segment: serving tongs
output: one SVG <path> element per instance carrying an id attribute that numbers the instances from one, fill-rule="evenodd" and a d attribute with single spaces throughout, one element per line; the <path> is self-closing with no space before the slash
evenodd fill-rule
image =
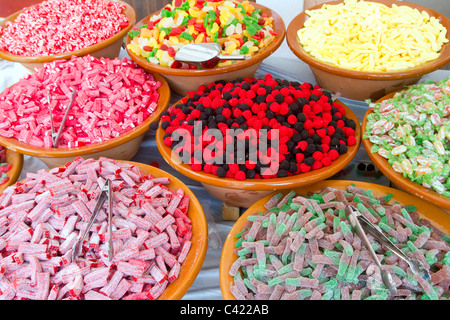
<path id="1" fill-rule="evenodd" d="M 425 279 L 430 279 L 430 275 L 429 272 L 419 260 L 410 258 L 397 247 L 384 233 L 379 227 L 373 224 L 366 218 L 362 215 L 358 209 L 351 205 L 347 207 L 348 216 L 350 223 L 365 244 L 377 264 L 380 268 L 383 281 L 388 289 L 391 287 L 392 280 L 390 279 L 390 275 L 384 272 L 378 259 L 365 234 L 364 229 L 376 239 L 409 265 L 413 273 L 418 274 Z"/>
<path id="2" fill-rule="evenodd" d="M 99 213 L 103 206 L 104 202 L 108 199 L 108 232 L 109 236 L 108 247 L 108 258 L 111 262 L 113 257 L 112 232 L 112 204 L 113 200 L 112 193 L 112 188 L 111 183 L 109 179 L 107 179 L 98 198 L 97 197 L 97 202 L 88 224 L 81 237 L 75 244 L 72 253 L 72 261 L 75 262 L 77 258 L 78 258 L 82 251 L 82 246 L 84 241 Z"/>
<path id="3" fill-rule="evenodd" d="M 346 209 L 348 215 L 348 219 L 351 225 L 357 234 L 368 250 L 373 260 L 380 269 L 381 276 L 383 283 L 390 292 L 395 295 L 397 291 L 395 284 L 390 274 L 382 267 L 381 263 L 378 258 L 368 239 L 363 227 L 367 227 L 366 221 L 370 223 L 374 227 L 354 206 L 348 205 Z M 376 230 L 371 228 L 368 230 Z M 378 240 L 378 236 L 373 236 L 376 237 Z"/>
<path id="4" fill-rule="evenodd" d="M 244 54 L 226 55 L 220 54 L 222 50 L 221 44 L 213 42 L 209 43 L 193 43 L 185 45 L 180 48 L 175 55 L 174 59 L 178 61 L 183 62 L 203 68 L 207 69 L 215 67 L 220 60 L 244 60 L 248 57 Z"/>
<path id="5" fill-rule="evenodd" d="M 68 107 L 67 105 L 66 111 L 59 128 L 57 132 L 55 132 L 52 113 L 51 105 L 50 100 L 50 93 L 48 90 L 47 95 L 48 105 L 50 117 L 50 121 L 52 134 L 52 139 L 53 147 L 55 148 L 57 147 L 59 143 L 59 139 L 64 128 L 67 117 L 70 109 L 72 105 L 75 98 L 76 93 L 76 89 L 74 88 L 73 88 L 70 101 Z"/>
<path id="6" fill-rule="evenodd" d="M 395 254 L 400 258 L 407 262 L 410 267 L 412 272 L 419 275 L 425 279 L 430 279 L 430 275 L 429 272 L 419 260 L 415 259 L 409 257 L 398 248 L 384 233 L 378 226 L 374 225 L 357 210 L 354 206 L 350 206 L 355 213 L 362 227 Z"/>

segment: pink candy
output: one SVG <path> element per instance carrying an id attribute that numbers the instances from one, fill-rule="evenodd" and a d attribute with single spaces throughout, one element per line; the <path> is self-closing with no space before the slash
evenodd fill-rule
<path id="1" fill-rule="evenodd" d="M 189 222 L 188 209 L 189 197 L 180 190 L 172 190 L 160 183 L 166 181 L 144 174 L 134 165 L 103 158 L 96 160 L 78 157 L 63 168 L 55 168 L 48 171 L 41 170 L 36 173 L 28 173 L 24 180 L 6 189 L 0 198 L 0 300 L 25 299 L 87 299 L 91 300 L 108 299 L 157 299 L 169 284 L 177 279 L 191 246 L 192 227 L 190 223 L 181 226 L 180 220 Z M 107 178 L 113 181 L 122 181 L 122 172 L 133 178 L 134 184 L 125 182 L 121 188 L 113 187 L 112 233 L 108 233 L 106 207 L 100 212 L 82 245 L 82 252 L 76 261 L 72 261 L 72 253 L 74 245 L 86 227 L 100 190 Z M 142 186 L 151 184 L 161 187 L 163 191 L 153 199 L 138 191 Z M 68 181 L 74 188 L 64 188 L 64 193 L 52 194 L 51 186 L 67 185 Z M 85 173 L 86 167 L 93 168 L 99 177 L 91 182 Z M 107 243 L 111 235 L 113 246 L 113 259 L 109 262 Z M 122 199 L 121 195 L 132 199 L 131 203 L 119 209 Z M 153 200 L 167 198 L 164 205 L 154 205 Z M 170 203 L 177 203 L 173 214 L 167 211 Z M 161 216 L 149 215 L 150 207 L 160 212 Z M 157 228 L 160 222 L 170 220 L 169 224 L 163 222 L 164 230 Z M 83 190 L 88 181 L 93 187 L 87 191 Z M 62 214 L 60 209 L 69 207 L 73 209 Z M 181 201 L 172 200 L 181 195 Z"/>
<path id="2" fill-rule="evenodd" d="M 106 141 L 124 134 L 139 125 L 149 117 L 156 109 L 159 97 L 157 90 L 162 84 L 150 74 L 146 73 L 133 62 L 125 58 L 121 60 L 117 58 L 113 60 L 103 58 L 99 59 L 88 55 L 83 57 L 72 57 L 69 61 L 60 60 L 47 63 L 34 74 L 26 77 L 0 95 L 0 123 L 4 124 L 0 129 L 0 135 L 7 137 L 12 137 L 34 146 L 52 148 L 50 115 L 47 95 L 50 91 L 50 103 L 56 132 L 59 127 L 70 100 L 72 89 L 75 89 L 77 93 L 67 118 L 64 129 L 60 137 L 58 148 L 72 148 Z"/>
<path id="3" fill-rule="evenodd" d="M 48 0 L 29 8 L 19 15 L 13 23 L 8 22 L 6 28 L 0 28 L 0 49 L 8 51 L 13 54 L 24 56 L 44 56 L 65 53 L 82 49 L 101 42 L 111 37 L 129 24 L 128 18 L 122 12 L 126 6 L 121 4 L 104 0 Z"/>

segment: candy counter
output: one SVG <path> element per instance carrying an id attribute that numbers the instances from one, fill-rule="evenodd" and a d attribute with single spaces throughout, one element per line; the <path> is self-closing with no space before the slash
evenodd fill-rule
<path id="1" fill-rule="evenodd" d="M 199 269 L 198 274 L 181 299 L 186 300 L 222 300 L 224 295 L 221 285 L 220 265 L 225 242 L 237 221 L 224 219 L 223 210 L 223 202 L 210 194 L 201 183 L 182 174 L 169 165 L 159 151 L 156 141 L 156 130 L 152 128 L 144 134 L 138 151 L 130 161 L 147 164 L 160 169 L 178 179 L 195 195 L 204 213 L 208 230 L 207 239 L 207 248 L 203 263 Z M 274 78 L 284 79 L 289 81 L 306 82 L 314 84 L 318 84 L 308 65 L 297 58 L 284 41 L 278 49 L 268 57 L 264 59 L 256 71 L 255 78 L 263 79 L 268 73 Z M 380 189 L 387 187 L 396 187 L 372 162 L 363 145 L 361 144 L 352 160 L 345 167 L 326 179 L 333 180 L 354 181 L 361 182 L 364 187 L 366 183 L 379 185 Z M 14 84 L 30 71 L 20 64 L 5 60 L 0 60 L 0 92 Z M 36 157 L 24 155 L 22 172 L 18 180 L 25 179 L 30 172 L 38 172 L 42 169 L 48 170 L 47 166 Z M 361 126 L 368 107 L 367 102 L 338 97 L 340 101 L 346 105 L 355 115 Z M 450 70 L 437 70 L 423 76 L 420 81 L 432 80 L 436 81 L 450 77 Z M 293 13 L 284 6 L 277 6 L 276 11 L 283 19 L 287 27 L 290 21 L 298 12 Z M 172 91 L 168 105 L 169 107 L 184 97 Z M 118 58 L 131 58 L 126 49 L 122 47 Z M 240 208 L 240 214 L 244 213 L 247 208 Z M 271 1 L 262 1 L 265 6 Z M 176 300 L 180 296 L 175 296 Z"/>

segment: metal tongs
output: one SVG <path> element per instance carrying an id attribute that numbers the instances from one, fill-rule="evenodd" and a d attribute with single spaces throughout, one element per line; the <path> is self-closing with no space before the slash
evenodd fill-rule
<path id="1" fill-rule="evenodd" d="M 73 88 L 70 101 L 68 107 L 67 105 L 66 111 L 59 128 L 58 132 L 55 132 L 54 127 L 52 112 L 50 100 L 50 93 L 48 90 L 47 95 L 48 105 L 50 117 L 50 121 L 52 134 L 52 140 L 53 146 L 55 149 L 58 145 L 60 136 L 64 128 L 67 117 L 70 109 L 73 103 L 76 94 L 76 90 L 77 89 Z"/>
<path id="2" fill-rule="evenodd" d="M 360 213 L 358 209 L 351 205 L 348 205 L 346 209 L 348 215 L 348 219 L 351 225 L 361 240 L 367 248 L 372 258 L 377 265 L 379 267 L 383 283 L 392 294 L 396 294 L 397 290 L 394 282 L 390 274 L 383 268 L 364 231 L 364 229 L 371 233 L 372 230 L 376 230 L 376 227 L 372 224 Z M 373 236 L 379 241 L 379 236 Z M 365 229 L 371 224 L 370 225 L 369 229 Z M 380 242 L 385 243 L 381 239 Z"/>
<path id="3" fill-rule="evenodd" d="M 358 209 L 351 205 L 348 205 L 347 210 L 348 216 L 350 223 L 365 244 L 377 264 L 380 268 L 383 281 L 387 288 L 392 292 L 390 288 L 394 286 L 390 275 L 385 272 L 381 269 L 381 265 L 366 236 L 364 230 L 365 230 L 373 236 L 401 259 L 408 263 L 413 273 L 418 274 L 425 279 L 430 279 L 430 275 L 429 272 L 419 260 L 410 258 L 404 253 L 391 241 L 388 238 L 380 228 L 372 223 L 360 213 Z"/>
<path id="4" fill-rule="evenodd" d="M 247 56 L 243 54 L 225 55 L 221 54 L 222 48 L 220 44 L 213 42 L 208 43 L 193 43 L 182 46 L 177 52 L 174 59 L 181 62 L 185 62 L 198 67 L 207 68 L 211 68 L 215 67 L 220 60 L 243 60 L 247 59 Z"/>
<path id="5" fill-rule="evenodd" d="M 105 201 L 108 199 L 108 232 L 109 236 L 108 247 L 108 257 L 109 261 L 112 261 L 113 255 L 112 232 L 112 204 L 113 200 L 111 183 L 109 179 L 107 179 L 97 200 L 96 206 L 91 216 L 87 226 L 83 233 L 81 237 L 75 244 L 72 253 L 72 262 L 75 262 L 78 257 L 82 251 L 82 245 L 98 214 L 102 208 Z"/>

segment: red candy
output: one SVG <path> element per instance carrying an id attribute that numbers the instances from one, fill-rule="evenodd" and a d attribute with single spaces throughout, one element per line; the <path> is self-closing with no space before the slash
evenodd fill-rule
<path id="1" fill-rule="evenodd" d="M 128 18 L 122 12 L 126 7 L 122 4 L 116 2 L 101 0 L 53 0 L 40 3 L 27 9 L 18 16 L 13 23 L 7 24 L 6 28 L 0 28 L 0 50 L 4 50 L 16 55 L 25 56 L 44 56 L 65 53 L 82 49 L 99 43 L 111 37 L 129 24 Z"/>
<path id="2" fill-rule="evenodd" d="M 217 127 L 224 136 L 223 143 L 214 144 L 215 152 L 226 162 L 213 165 L 204 163 L 214 159 L 203 156 L 203 169 L 198 163 L 193 169 L 216 175 L 222 178 L 231 178 L 237 180 L 284 177 L 303 173 L 329 166 L 341 153 L 348 152 L 346 147 L 356 144 L 354 121 L 343 116 L 346 110 L 331 99 L 331 95 L 320 88 L 306 83 L 300 85 L 273 79 L 271 75 L 266 75 L 264 79 L 247 78 L 229 83 L 218 82 L 199 87 L 198 92 L 190 92 L 191 101 L 183 100 L 183 104 L 173 106 L 161 118 L 163 128 L 169 133 L 180 127 L 193 129 L 193 125 L 186 126 L 182 116 L 180 122 L 173 120 L 173 115 L 179 116 L 188 113 L 189 122 L 201 121 L 204 132 Z M 244 159 L 233 150 L 228 150 L 227 146 L 246 139 L 244 152 L 250 157 L 250 152 L 256 152 L 257 162 Z M 229 129 L 239 129 L 243 131 L 235 136 L 229 134 Z M 209 149 L 208 142 L 203 139 L 202 147 Z M 257 147 L 254 151 L 249 147 Z M 239 159 L 244 161 L 236 163 Z"/>
<path id="3" fill-rule="evenodd" d="M 54 126 L 58 129 L 66 108 L 69 103 L 72 89 L 76 89 L 76 96 L 69 111 L 66 123 L 59 140 L 59 147 L 71 148 L 106 141 L 120 136 L 138 126 L 155 111 L 159 97 L 157 90 L 162 83 L 155 80 L 151 74 L 146 73 L 131 60 L 96 58 L 88 55 L 83 57 L 72 56 L 70 60 L 60 60 L 45 64 L 33 74 L 21 79 L 18 83 L 4 91 L 0 96 L 0 107 L 3 111 L 0 116 L 0 122 L 7 126 L 0 130 L 0 135 L 7 137 L 13 137 L 22 142 L 36 146 L 49 148 L 53 147 L 51 136 L 51 127 L 47 95 L 49 91 Z M 179 125 L 181 119 L 177 119 L 173 125 Z M 174 128 L 167 128 L 168 132 Z"/>

